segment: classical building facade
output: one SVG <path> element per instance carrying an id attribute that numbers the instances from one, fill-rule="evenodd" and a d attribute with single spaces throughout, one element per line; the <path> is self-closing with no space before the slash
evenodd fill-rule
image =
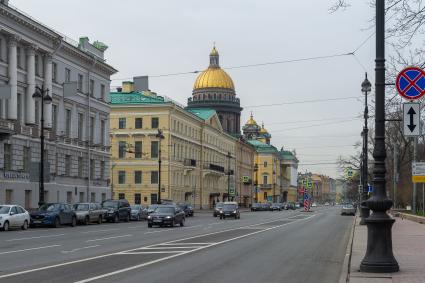
<path id="1" fill-rule="evenodd" d="M 237 200 L 240 205 L 245 207 L 249 207 L 253 203 L 254 193 L 253 195 L 254 175 L 254 163 L 256 153 L 254 147 L 248 143 L 243 139 L 236 139 L 236 170 L 235 174 L 236 178 L 236 190 Z"/>
<path id="2" fill-rule="evenodd" d="M 192 97 L 188 99 L 188 108 L 204 108 L 213 109 L 217 112 L 221 125 L 226 132 L 234 136 L 240 136 L 240 117 L 242 109 L 240 106 L 240 100 L 236 96 L 235 87 L 231 78 L 224 70 L 220 68 L 219 61 L 219 54 L 217 50 L 214 46 L 210 54 L 210 63 L 208 68 L 199 74 L 194 84 L 192 95 Z"/>
<path id="3" fill-rule="evenodd" d="M 149 91 L 147 87 L 140 89 L 134 86 L 147 84 L 140 84 L 136 82 L 125 82 L 122 89 L 111 93 L 111 120 L 112 168 L 112 185 L 114 198 L 126 198 L 132 203 L 150 204 L 158 202 L 158 190 L 161 190 L 161 200 L 167 199 L 177 202 L 190 202 L 197 208 L 211 208 L 216 202 L 235 197 L 235 159 L 236 139 L 224 131 L 215 110 L 206 108 L 192 108 L 186 109 L 174 102 Z M 159 148 L 161 152 L 161 172 L 159 175 Z M 159 140 L 158 129 L 162 132 L 163 138 Z"/>
<path id="4" fill-rule="evenodd" d="M 52 103 L 44 105 L 45 147 L 44 155 L 45 165 L 45 201 L 55 202 L 98 201 L 111 197 L 108 183 L 109 151 L 108 126 L 110 108 L 108 104 L 110 77 L 116 70 L 104 62 L 104 52 L 107 47 L 98 41 L 91 45 L 87 38 L 81 38 L 79 42 L 74 42 L 9 5 L 7 1 L 1 1 L 0 6 L 0 157 L 0 203 L 17 203 L 29 208 L 37 207 L 39 194 L 38 183 L 38 164 L 40 160 L 40 132 L 41 102 L 35 100 L 32 96 L 38 86 L 49 90 L 48 94 L 52 97 Z"/>

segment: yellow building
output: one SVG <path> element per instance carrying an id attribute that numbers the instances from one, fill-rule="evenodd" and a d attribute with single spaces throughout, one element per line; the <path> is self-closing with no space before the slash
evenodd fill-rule
<path id="1" fill-rule="evenodd" d="M 235 195 L 234 175 L 235 163 L 235 147 L 236 139 L 225 132 L 222 127 L 216 111 L 208 108 L 199 109 L 193 108 L 187 110 L 175 103 L 147 90 L 141 89 L 135 90 L 136 82 L 124 82 L 122 90 L 115 92 L 111 92 L 111 119 L 110 123 L 111 135 L 112 156 L 111 179 L 114 199 L 125 198 L 132 203 L 150 204 L 158 202 L 158 194 L 161 193 L 161 200 L 167 199 L 177 202 L 184 201 L 192 203 L 196 207 L 208 208 L 218 201 L 227 200 L 229 189 L 232 196 Z M 159 154 L 161 158 L 161 173 L 159 177 Z"/>

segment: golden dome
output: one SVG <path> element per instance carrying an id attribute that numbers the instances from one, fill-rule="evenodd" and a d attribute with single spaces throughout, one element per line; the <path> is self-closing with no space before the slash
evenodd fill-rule
<path id="1" fill-rule="evenodd" d="M 259 132 L 261 134 L 268 134 L 268 132 L 264 127 L 264 123 L 262 123 L 262 126 Z"/>
<path id="2" fill-rule="evenodd" d="M 246 125 L 257 125 L 257 122 L 253 119 L 253 115 L 251 111 L 250 119 L 247 121 Z"/>
<path id="3" fill-rule="evenodd" d="M 214 46 L 210 54 L 210 64 L 208 68 L 199 74 L 194 84 L 194 89 L 211 88 L 221 88 L 235 90 L 233 81 L 229 75 L 225 71 L 220 68 L 219 63 L 219 55 L 217 50 L 215 46 Z"/>

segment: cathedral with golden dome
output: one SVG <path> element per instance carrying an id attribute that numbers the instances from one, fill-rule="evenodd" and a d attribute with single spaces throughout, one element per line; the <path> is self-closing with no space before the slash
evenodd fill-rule
<path id="1" fill-rule="evenodd" d="M 234 136 L 240 136 L 240 118 L 242 109 L 240 106 L 240 100 L 237 98 L 233 81 L 229 75 L 224 70 L 220 68 L 219 61 L 219 54 L 215 46 L 214 46 L 209 56 L 210 58 L 210 63 L 208 68 L 199 74 L 194 84 L 193 88 L 192 97 L 188 99 L 188 108 L 204 108 L 213 109 L 216 111 L 222 126 L 226 132 Z"/>

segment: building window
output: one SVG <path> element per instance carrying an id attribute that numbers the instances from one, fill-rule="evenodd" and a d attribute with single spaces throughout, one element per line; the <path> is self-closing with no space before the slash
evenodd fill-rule
<path id="1" fill-rule="evenodd" d="M 105 134 L 106 130 L 105 126 L 106 124 L 105 120 L 101 120 L 101 145 L 104 146 L 105 146 Z"/>
<path id="2" fill-rule="evenodd" d="M 95 164 L 96 166 L 95 160 L 91 159 L 90 160 L 90 179 L 93 179 L 91 180 L 95 179 L 96 174 L 94 173 L 96 173 L 95 170 Z"/>
<path id="3" fill-rule="evenodd" d="M 135 144 L 135 158 L 142 158 L 142 141 L 136 141 Z"/>
<path id="4" fill-rule="evenodd" d="M 263 183 L 264 185 L 268 184 L 268 175 L 263 175 Z"/>
<path id="5" fill-rule="evenodd" d="M 142 118 L 135 118 L 135 128 L 137 129 L 141 129 L 143 125 L 141 124 L 143 124 L 142 121 L 143 121 Z"/>
<path id="6" fill-rule="evenodd" d="M 82 74 L 78 74 L 78 91 L 83 92 L 83 76 Z"/>
<path id="7" fill-rule="evenodd" d="M 103 180 L 105 179 L 105 161 L 100 161 L 100 179 Z"/>
<path id="8" fill-rule="evenodd" d="M 119 193 L 119 199 L 125 199 L 125 193 Z"/>
<path id="9" fill-rule="evenodd" d="M 268 164 L 267 161 L 264 161 L 264 167 L 267 167 Z"/>
<path id="10" fill-rule="evenodd" d="M 96 196 L 95 198 L 96 194 L 92 192 L 91 195 L 90 200 L 91 202 L 95 202 Z"/>
<path id="11" fill-rule="evenodd" d="M 57 64 L 54 62 L 52 62 L 52 81 L 56 83 L 57 81 Z"/>
<path id="12" fill-rule="evenodd" d="M 158 184 L 158 179 L 159 181 L 158 175 L 158 171 L 151 171 L 151 184 Z"/>
<path id="13" fill-rule="evenodd" d="M 119 171 L 118 174 L 118 183 L 121 184 L 125 184 L 125 178 L 126 176 L 125 171 Z"/>
<path id="14" fill-rule="evenodd" d="M 78 157 L 78 177 L 81 178 L 83 177 L 83 169 L 84 165 L 83 161 L 83 157 Z"/>
<path id="15" fill-rule="evenodd" d="M 157 129 L 159 126 L 159 118 L 157 117 L 153 117 L 151 121 L 151 128 L 153 129 Z"/>
<path id="16" fill-rule="evenodd" d="M 36 54 L 34 58 L 35 64 L 35 75 L 38 76 L 40 75 L 39 70 L 39 56 L 37 55 Z"/>
<path id="17" fill-rule="evenodd" d="M 10 189 L 6 189 L 5 192 L 6 193 L 5 204 L 12 204 L 13 198 L 13 190 Z"/>
<path id="18" fill-rule="evenodd" d="M 71 70 L 67 68 L 65 68 L 65 82 L 70 82 L 71 80 Z"/>
<path id="19" fill-rule="evenodd" d="M 95 123 L 95 119 L 94 117 L 90 117 L 90 143 L 93 144 L 94 140 L 94 135 Z"/>
<path id="20" fill-rule="evenodd" d="M 89 93 L 91 97 L 94 97 L 94 80 L 90 79 L 89 84 Z"/>
<path id="21" fill-rule="evenodd" d="M 22 69 L 21 60 L 21 48 L 19 47 L 18 46 L 16 50 L 17 54 L 17 67 L 20 69 Z"/>
<path id="22" fill-rule="evenodd" d="M 35 124 L 38 125 L 39 125 L 40 119 L 40 110 L 39 105 L 40 107 L 39 101 L 35 101 Z M 19 109 L 21 107 L 18 107 L 18 111 Z M 18 100 L 19 102 L 19 98 L 18 96 Z M 18 115 L 20 115 L 19 113 Z"/>
<path id="23" fill-rule="evenodd" d="M 84 202 L 85 200 L 84 196 L 84 192 L 79 192 L 79 202 Z"/>
<path id="24" fill-rule="evenodd" d="M 11 170 L 12 164 L 12 145 L 10 144 L 4 144 L 4 169 L 7 170 Z"/>
<path id="25" fill-rule="evenodd" d="M 137 184 L 141 184 L 142 182 L 142 171 L 135 171 L 134 174 L 134 183 Z"/>
<path id="26" fill-rule="evenodd" d="M 71 174 L 71 156 L 69 155 L 65 155 L 65 174 L 66 176 L 70 176 Z"/>
<path id="27" fill-rule="evenodd" d="M 23 168 L 24 172 L 28 172 L 30 171 L 31 157 L 31 148 L 25 146 L 23 152 Z"/>
<path id="28" fill-rule="evenodd" d="M 106 193 L 102 193 L 101 198 L 102 202 L 106 200 Z"/>
<path id="29" fill-rule="evenodd" d="M 151 144 L 151 158 L 158 158 L 159 152 L 159 142 L 157 141 L 152 141 Z"/>
<path id="30" fill-rule="evenodd" d="M 57 105 L 53 104 L 52 105 L 52 129 L 53 133 L 56 133 L 57 131 Z"/>
<path id="31" fill-rule="evenodd" d="M 66 109 L 66 118 L 65 133 L 66 137 L 68 137 L 69 138 L 71 134 L 71 111 L 70 109 Z"/>
<path id="32" fill-rule="evenodd" d="M 84 120 L 84 116 L 83 113 L 78 113 L 78 139 L 81 140 L 83 139 Z"/>
<path id="33" fill-rule="evenodd" d="M 103 101 L 105 101 L 105 86 L 106 85 L 102 84 L 100 86 L 100 99 Z"/>
<path id="34" fill-rule="evenodd" d="M 134 196 L 134 200 L 135 204 L 141 204 L 141 195 L 140 193 L 136 193 Z"/>
<path id="35" fill-rule="evenodd" d="M 126 118 L 119 118 L 119 129 L 125 129 L 126 127 Z"/>
<path id="36" fill-rule="evenodd" d="M 119 141 L 119 158 L 122 159 L 126 157 L 126 142 L 124 141 Z"/>

